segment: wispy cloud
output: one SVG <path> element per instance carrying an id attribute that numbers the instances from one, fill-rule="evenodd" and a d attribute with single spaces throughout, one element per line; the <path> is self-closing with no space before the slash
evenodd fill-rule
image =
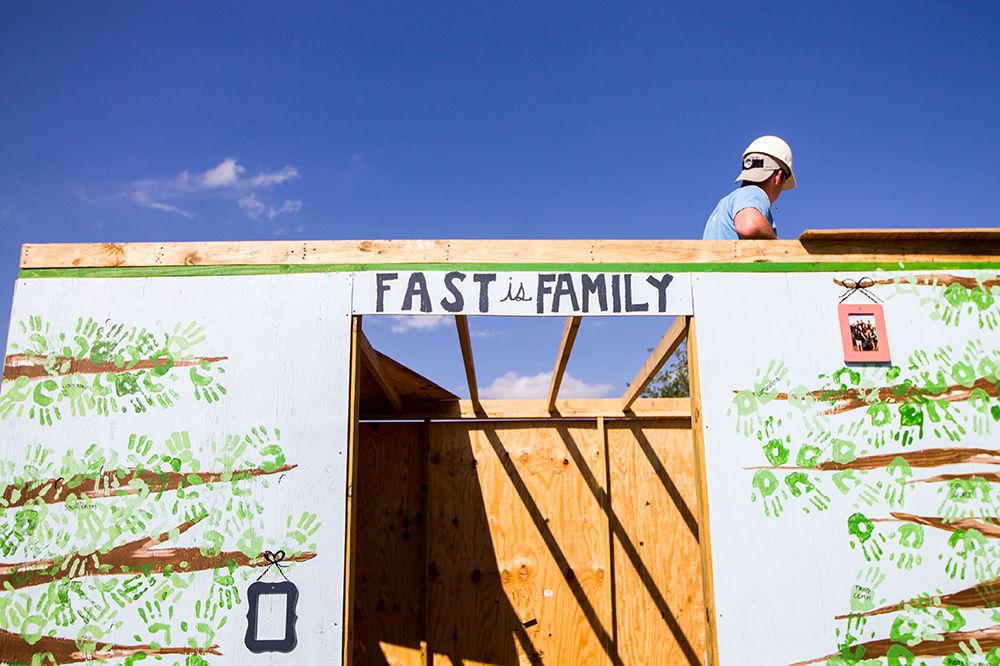
<path id="1" fill-rule="evenodd" d="M 426 331 L 435 329 L 445 324 L 451 319 L 449 316 L 429 315 L 416 315 L 414 316 L 391 316 L 392 322 L 390 330 L 395 333 L 402 333 L 413 330 Z"/>
<path id="2" fill-rule="evenodd" d="M 184 202 L 198 195 L 219 195 L 233 198 L 238 196 L 237 205 L 251 219 L 274 219 L 282 215 L 297 213 L 303 205 L 300 200 L 285 199 L 281 205 L 275 206 L 261 201 L 254 190 L 271 188 L 301 177 L 299 170 L 290 165 L 273 172 L 262 172 L 248 176 L 246 168 L 238 163 L 237 158 L 227 157 L 216 166 L 200 172 L 183 171 L 172 178 L 151 178 L 134 181 L 128 184 L 118 196 L 143 207 L 180 215 L 188 219 L 194 219 L 195 215 Z"/>
<path id="3" fill-rule="evenodd" d="M 551 372 L 542 372 L 535 375 L 522 375 L 514 371 L 510 371 L 494 380 L 491 384 L 482 388 L 479 393 L 485 398 L 492 399 L 519 399 L 542 398 L 547 397 L 551 379 Z M 559 394 L 561 398 L 597 398 L 606 397 L 615 387 L 611 384 L 589 384 L 572 376 L 567 373 L 563 378 L 560 388 Z"/>
<path id="4" fill-rule="evenodd" d="M 258 220 L 264 218 L 271 220 L 285 214 L 296 213 L 302 208 L 303 204 L 301 200 L 293 200 L 287 199 L 278 207 L 265 204 L 257 196 L 254 191 L 238 200 L 238 205 L 250 219 Z"/>
<path id="5" fill-rule="evenodd" d="M 490 329 L 474 329 L 470 331 L 470 336 L 474 338 L 490 339 L 495 337 L 508 335 L 507 332 Z"/>
<path id="6" fill-rule="evenodd" d="M 273 235 L 277 237 L 283 236 L 294 233 L 296 234 L 304 232 L 307 228 L 307 224 L 299 224 L 292 227 L 280 226 L 273 230 Z"/>

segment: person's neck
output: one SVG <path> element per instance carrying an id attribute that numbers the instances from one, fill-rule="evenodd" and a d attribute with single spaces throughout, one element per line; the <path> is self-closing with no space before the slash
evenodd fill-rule
<path id="1" fill-rule="evenodd" d="M 757 186 L 764 191 L 772 205 L 776 202 L 780 195 L 781 191 L 781 187 L 771 184 L 757 184 Z"/>

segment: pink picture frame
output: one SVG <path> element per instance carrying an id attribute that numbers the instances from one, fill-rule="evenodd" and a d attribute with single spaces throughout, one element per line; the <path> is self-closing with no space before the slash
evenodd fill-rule
<path id="1" fill-rule="evenodd" d="M 882 304 L 839 304 L 838 313 L 845 362 L 889 362 L 891 357 L 888 337 Z"/>

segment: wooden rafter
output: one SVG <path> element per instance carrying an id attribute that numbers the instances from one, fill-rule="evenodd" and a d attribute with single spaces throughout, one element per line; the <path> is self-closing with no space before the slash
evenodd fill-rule
<path id="1" fill-rule="evenodd" d="M 571 316 L 566 318 L 561 341 L 551 378 L 547 405 L 549 413 L 555 411 L 557 397 L 568 362 L 582 318 L 581 316 Z"/>
<path id="2" fill-rule="evenodd" d="M 687 336 L 689 320 L 687 316 L 678 316 L 630 384 L 622 398 L 622 410 L 627 411 L 654 377 Z"/>
<path id="3" fill-rule="evenodd" d="M 479 403 L 479 399 L 470 334 L 466 315 L 455 315 L 455 321 L 459 339 L 471 401 L 474 405 Z"/>
<path id="4" fill-rule="evenodd" d="M 362 331 L 358 331 L 358 345 L 361 357 L 381 390 L 391 404 L 396 413 L 403 411 L 403 403 L 391 380 L 388 372 L 378 354 Z"/>

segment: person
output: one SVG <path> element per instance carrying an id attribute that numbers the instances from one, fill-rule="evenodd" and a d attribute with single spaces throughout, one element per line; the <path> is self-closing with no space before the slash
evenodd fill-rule
<path id="1" fill-rule="evenodd" d="M 791 148 L 782 138 L 768 135 L 753 140 L 743 153 L 742 169 L 736 181 L 742 185 L 723 197 L 709 216 L 703 235 L 703 240 L 775 239 L 777 234 L 771 211 L 771 207 L 783 191 L 793 189 L 797 183 L 792 168 L 793 158 Z"/>

